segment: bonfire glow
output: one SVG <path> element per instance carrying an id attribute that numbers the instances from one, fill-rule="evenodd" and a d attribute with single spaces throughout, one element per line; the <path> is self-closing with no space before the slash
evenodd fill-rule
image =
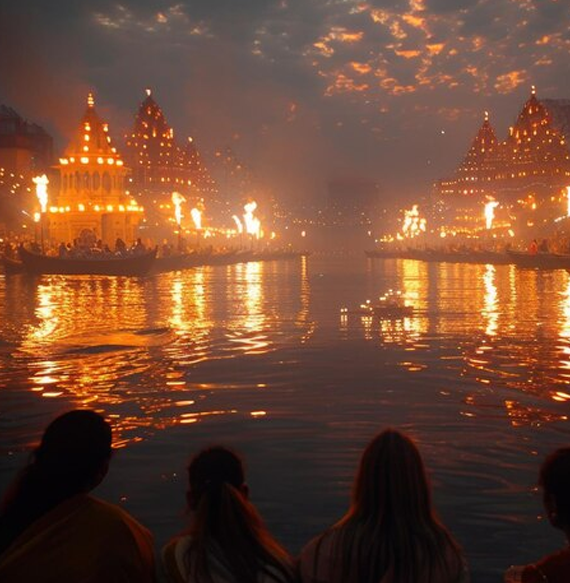
<path id="1" fill-rule="evenodd" d="M 46 175 L 44 173 L 43 175 L 34 177 L 32 180 L 36 186 L 36 195 L 41 207 L 41 212 L 45 213 L 47 208 L 48 198 L 47 185 L 49 181 Z"/>
<path id="2" fill-rule="evenodd" d="M 175 207 L 175 219 L 178 226 L 180 227 L 181 223 L 182 215 L 181 208 L 181 204 L 186 201 L 183 195 L 177 192 L 173 192 L 171 199 Z"/>
<path id="3" fill-rule="evenodd" d="M 402 227 L 402 233 L 404 238 L 413 238 L 426 231 L 426 219 L 420 216 L 418 205 L 414 204 L 411 210 L 406 210 Z"/>
<path id="4" fill-rule="evenodd" d="M 232 217 L 237 227 L 238 233 L 243 233 L 243 225 L 241 221 L 237 215 L 233 215 Z"/>
<path id="5" fill-rule="evenodd" d="M 243 216 L 245 225 L 245 229 L 247 233 L 257 238 L 261 237 L 261 224 L 259 219 L 253 215 L 257 207 L 257 203 L 254 201 L 251 202 L 246 204 L 244 207 L 245 212 Z"/>
<path id="6" fill-rule="evenodd" d="M 199 230 L 202 228 L 202 215 L 201 211 L 197 208 L 192 208 L 190 212 L 193 221 L 196 229 Z"/>
<path id="7" fill-rule="evenodd" d="M 491 200 L 485 204 L 484 214 L 486 221 L 486 229 L 491 229 L 492 227 L 493 221 L 495 217 L 495 213 L 494 211 L 497 206 L 499 206 L 498 202 L 494 200 Z"/>

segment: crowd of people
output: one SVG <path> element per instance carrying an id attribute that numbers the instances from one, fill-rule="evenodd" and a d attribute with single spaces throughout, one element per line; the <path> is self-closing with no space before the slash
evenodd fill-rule
<path id="1" fill-rule="evenodd" d="M 170 541 L 155 558 L 151 533 L 123 510 L 89 494 L 105 478 L 112 456 L 111 427 L 103 417 L 90 410 L 74 410 L 55 419 L 47 428 L 28 465 L 16 477 L 3 498 L 0 508 L 0 580 L 4 583 L 41 582 L 248 583 L 462 583 L 469 580 L 468 566 L 459 545 L 435 514 L 426 473 L 419 450 L 409 437 L 391 428 L 375 436 L 365 448 L 353 486 L 352 499 L 347 513 L 307 545 L 295 560 L 270 533 L 250 500 L 242 460 L 235 452 L 223 446 L 209 447 L 193 457 L 188 467 L 187 503 L 190 517 L 187 530 Z M 548 456 L 540 469 L 540 484 L 549 521 L 570 539 L 570 448 L 561 449 Z M 561 583 L 570 581 L 570 547 L 527 566 L 508 568 L 504 580 L 509 583 Z"/>

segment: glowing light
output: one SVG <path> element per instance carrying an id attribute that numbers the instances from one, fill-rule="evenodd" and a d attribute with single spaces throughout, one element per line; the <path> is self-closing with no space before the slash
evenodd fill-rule
<path id="1" fill-rule="evenodd" d="M 182 215 L 181 208 L 181 204 L 186 201 L 183 195 L 177 192 L 173 192 L 171 198 L 172 202 L 175 207 L 175 219 L 178 226 L 180 227 L 181 223 Z"/>
<path id="2" fill-rule="evenodd" d="M 94 107 L 94 103 L 95 103 L 93 94 L 91 93 L 89 93 L 87 99 L 88 108 L 89 107 Z"/>
<path id="3" fill-rule="evenodd" d="M 568 187 L 566 187 L 567 195 L 567 216 L 570 217 L 570 186 Z"/>
<path id="4" fill-rule="evenodd" d="M 500 204 L 494 200 L 490 200 L 485 204 L 484 209 L 484 214 L 486 222 L 486 229 L 491 229 L 492 227 L 493 221 L 495 217 L 495 208 Z"/>
<path id="5" fill-rule="evenodd" d="M 257 207 L 257 203 L 253 201 L 244 205 L 245 212 L 243 216 L 245 225 L 245 229 L 247 233 L 257 238 L 261 237 L 261 224 L 259 219 L 253 215 Z"/>
<path id="6" fill-rule="evenodd" d="M 237 215 L 233 215 L 232 217 L 237 227 L 238 233 L 243 233 L 243 225 L 241 221 Z"/>
<path id="7" fill-rule="evenodd" d="M 202 228 L 202 215 L 201 211 L 197 208 L 192 208 L 190 212 L 193 221 L 196 229 L 199 230 Z"/>
<path id="8" fill-rule="evenodd" d="M 413 238 L 426 231 L 426 227 L 427 223 L 426 219 L 420 216 L 418 205 L 414 204 L 411 210 L 404 211 L 404 221 L 402 227 L 402 234 L 404 238 Z"/>
<path id="9" fill-rule="evenodd" d="M 44 174 L 40 176 L 37 176 L 32 179 L 34 184 L 36 184 L 36 195 L 40 204 L 42 214 L 45 213 L 47 208 L 48 198 L 47 185 L 49 181 L 46 175 Z"/>

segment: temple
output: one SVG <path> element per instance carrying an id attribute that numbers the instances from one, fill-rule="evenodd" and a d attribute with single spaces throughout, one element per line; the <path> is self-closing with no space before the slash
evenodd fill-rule
<path id="1" fill-rule="evenodd" d="M 451 178 L 440 181 L 439 190 L 442 195 L 472 196 L 484 194 L 515 201 L 522 195 L 527 196 L 531 194 L 539 199 L 545 199 L 567 185 L 570 178 L 570 153 L 567 147 L 564 131 L 555 121 L 546 103 L 557 104 L 556 100 L 538 101 L 534 87 L 530 97 L 524 105 L 518 116 L 515 125 L 509 128 L 509 134 L 503 142 L 498 142 L 487 115 L 474 140 L 468 153 Z M 556 119 L 563 119 L 560 113 Z"/>
<path id="2" fill-rule="evenodd" d="M 119 237 L 128 244 L 136 239 L 138 226 L 142 219 L 143 208 L 137 204 L 129 194 L 127 181 L 128 171 L 121 157 L 112 145 L 108 126 L 96 112 L 93 96 L 89 94 L 87 108 L 81 120 L 74 138 L 68 146 L 63 157 L 59 158 L 60 188 L 56 201 L 49 201 L 49 234 L 53 242 L 70 242 L 77 238 L 100 239 L 111 247 Z"/>
<path id="3" fill-rule="evenodd" d="M 441 207 L 448 209 L 445 221 L 466 232 L 462 225 L 472 224 L 473 210 L 491 200 L 496 201 L 500 207 L 499 213 L 510 216 L 508 223 L 513 227 L 517 225 L 526 229 L 536 227 L 548 217 L 565 215 L 567 204 L 566 188 L 570 183 L 570 154 L 566 140 L 568 113 L 568 104 L 553 100 L 539 101 L 534 86 L 529 97 L 504 141 L 498 141 L 487 113 L 466 155 L 451 177 L 437 182 L 436 191 Z"/>
<path id="4" fill-rule="evenodd" d="M 140 105 L 136 115 L 133 131 L 126 139 L 126 159 L 132 170 L 132 190 L 144 197 L 146 201 L 169 202 L 173 191 L 180 191 L 184 196 L 207 199 L 216 191 L 216 186 L 203 162 L 193 139 L 189 137 L 182 147 L 175 138 L 173 128 L 169 126 L 161 109 L 154 99 L 151 90 L 147 88 L 146 97 Z"/>

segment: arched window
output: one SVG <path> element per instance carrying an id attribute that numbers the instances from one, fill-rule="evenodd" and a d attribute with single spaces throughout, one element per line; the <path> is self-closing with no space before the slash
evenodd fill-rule
<path id="1" fill-rule="evenodd" d="M 78 190 L 81 188 L 81 179 L 80 174 L 77 170 L 75 173 L 75 189 Z"/>
<path id="2" fill-rule="evenodd" d="M 91 187 L 91 180 L 90 176 L 88 172 L 85 172 L 83 176 L 83 187 L 86 189 L 90 189 Z"/>
<path id="3" fill-rule="evenodd" d="M 68 187 L 68 175 L 66 174 L 64 174 L 63 179 L 63 190 L 66 191 L 67 191 Z"/>
<path id="4" fill-rule="evenodd" d="M 111 188 L 111 179 L 107 171 L 103 175 L 102 182 L 103 188 L 106 192 L 110 192 Z"/>
<path id="5" fill-rule="evenodd" d="M 93 175 L 93 188 L 94 190 L 98 190 L 100 186 L 100 175 L 98 171 L 96 171 Z"/>

